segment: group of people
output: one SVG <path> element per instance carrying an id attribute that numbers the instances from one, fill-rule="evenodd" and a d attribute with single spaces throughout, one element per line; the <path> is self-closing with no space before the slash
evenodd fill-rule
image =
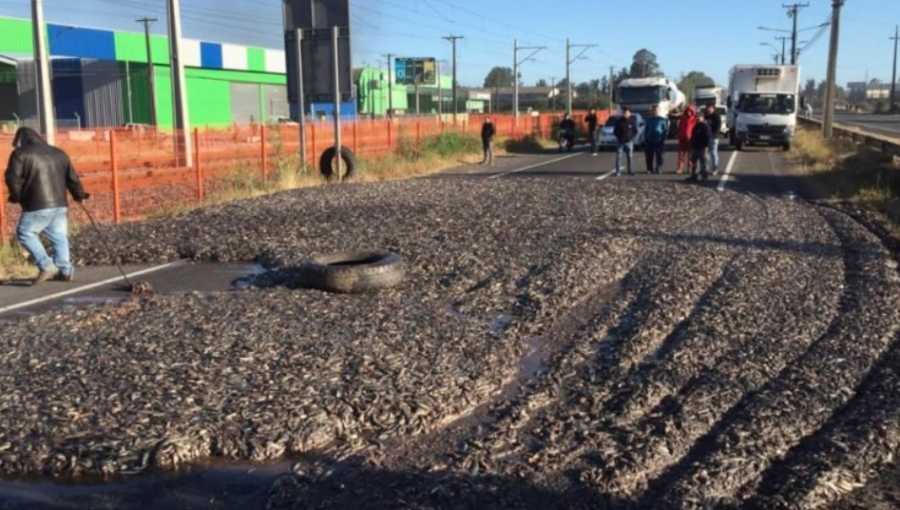
<path id="1" fill-rule="evenodd" d="M 719 170 L 719 136 L 722 126 L 722 118 L 717 114 L 715 105 L 709 104 L 704 111 L 700 112 L 693 106 L 689 106 L 683 113 L 678 122 L 678 137 L 679 149 L 676 173 L 680 174 L 689 171 L 689 181 L 707 180 L 711 174 L 716 175 Z M 665 161 L 665 145 L 670 129 L 669 119 L 660 115 L 658 106 L 654 105 L 644 126 L 643 139 L 647 172 L 651 174 L 662 174 Z M 621 176 L 622 160 L 626 160 L 627 174 L 635 175 L 633 168 L 633 157 L 635 142 L 639 139 L 640 129 L 629 107 L 624 107 L 620 116 L 614 126 L 614 133 L 617 143 L 617 154 L 614 176 Z M 596 155 L 599 137 L 599 131 L 596 111 L 591 110 L 585 121 L 591 134 L 593 151 Z"/>

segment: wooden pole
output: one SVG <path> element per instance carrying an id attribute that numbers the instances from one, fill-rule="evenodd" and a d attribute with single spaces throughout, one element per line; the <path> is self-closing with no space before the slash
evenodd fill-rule
<path id="1" fill-rule="evenodd" d="M 111 129 L 110 132 L 110 151 L 112 180 L 112 188 L 114 208 L 114 222 L 118 224 L 121 222 L 121 208 L 118 169 L 116 143 L 116 131 Z"/>
<path id="2" fill-rule="evenodd" d="M 195 150 L 194 154 L 195 162 L 196 182 L 197 188 L 197 199 L 199 204 L 203 203 L 205 199 L 204 180 L 201 163 L 202 163 L 201 156 L 201 150 L 199 142 L 199 129 L 194 127 L 194 134 L 193 132 Z"/>

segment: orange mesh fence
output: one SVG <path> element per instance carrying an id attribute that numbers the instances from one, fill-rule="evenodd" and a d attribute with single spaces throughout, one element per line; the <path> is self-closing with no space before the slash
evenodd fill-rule
<path id="1" fill-rule="evenodd" d="M 264 125 L 232 125 L 223 129 L 198 128 L 190 135 L 194 146 L 194 159 L 190 165 L 185 160 L 180 133 L 159 131 L 154 129 L 60 130 L 56 144 L 69 155 L 88 192 L 93 195 L 89 206 L 99 222 L 118 222 L 143 218 L 178 206 L 202 203 L 208 192 L 226 187 L 229 179 L 246 178 L 247 171 L 263 181 L 277 169 L 277 162 L 285 156 L 299 157 L 300 130 L 297 124 Z M 500 138 L 519 139 L 528 136 L 549 138 L 561 117 L 554 114 L 544 114 L 537 116 L 523 115 L 516 121 L 512 115 L 469 115 L 455 124 L 437 117 L 378 120 L 362 119 L 341 125 L 342 145 L 352 150 L 360 159 L 376 159 L 392 154 L 403 144 L 419 145 L 445 132 L 455 132 L 478 136 L 486 116 L 492 117 Z M 334 143 L 334 127 L 332 122 L 315 122 L 306 125 L 307 163 L 311 168 L 317 168 L 319 156 Z M 19 216 L 19 207 L 7 204 L 8 191 L 4 185 L 0 191 L 0 240 L 10 240 Z M 13 133 L 0 133 L 0 159 L 5 167 L 12 150 Z M 87 221 L 79 208 L 71 208 L 73 219 L 79 222 Z M 573 117 L 581 127 L 586 112 L 576 112 Z M 601 122 L 605 122 L 607 113 L 601 112 Z"/>

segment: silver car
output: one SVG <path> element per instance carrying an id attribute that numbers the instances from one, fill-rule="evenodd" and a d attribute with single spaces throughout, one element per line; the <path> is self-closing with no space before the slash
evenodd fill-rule
<path id="1" fill-rule="evenodd" d="M 618 114 L 610 117 L 601 129 L 599 140 L 599 148 L 617 148 L 619 143 L 614 133 L 615 125 L 622 116 Z M 641 115 L 633 113 L 632 115 L 635 119 L 638 129 L 638 134 L 635 140 L 635 146 L 639 147 L 644 145 L 644 135 L 645 123 Z"/>

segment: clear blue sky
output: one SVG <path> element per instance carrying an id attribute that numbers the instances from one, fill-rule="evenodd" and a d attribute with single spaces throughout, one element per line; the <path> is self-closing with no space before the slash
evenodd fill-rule
<path id="1" fill-rule="evenodd" d="M 731 64 L 771 62 L 772 48 L 759 45 L 765 41 L 781 47 L 773 38 L 781 34 L 758 30 L 759 26 L 789 30 L 791 21 L 782 8 L 782 0 L 550 0 L 351 0 L 354 37 L 354 65 L 377 65 L 382 54 L 389 52 L 407 56 L 450 58 L 450 45 L 440 38 L 451 33 L 467 37 L 459 43 L 460 81 L 467 85 L 480 85 L 493 65 L 511 66 L 513 38 L 518 38 L 521 46 L 548 46 L 522 69 L 523 80 L 530 84 L 542 78 L 564 77 L 565 39 L 571 37 L 573 43 L 599 44 L 573 66 L 573 80 L 579 82 L 599 77 L 612 65 L 620 68 L 629 64 L 636 51 L 644 46 L 657 54 L 663 70 L 672 77 L 691 70 L 701 70 L 724 84 Z M 900 0 L 847 0 L 844 12 L 838 80 L 841 84 L 871 78 L 890 80 L 893 26 L 900 22 Z M 277 48 L 281 45 L 281 0 L 182 0 L 185 37 Z M 44 0 L 47 21 L 116 29 L 138 29 L 133 17 L 149 14 L 164 16 L 165 0 Z M 804 77 L 821 79 L 825 76 L 829 35 L 827 31 L 801 58 Z M 812 5 L 800 13 L 800 28 L 813 27 L 829 19 L 831 0 L 806 0 Z M 30 17 L 29 0 L 0 0 L 0 15 Z M 814 37 L 817 29 L 801 33 L 801 41 Z M 164 30 L 164 23 L 157 24 L 156 32 Z"/>

